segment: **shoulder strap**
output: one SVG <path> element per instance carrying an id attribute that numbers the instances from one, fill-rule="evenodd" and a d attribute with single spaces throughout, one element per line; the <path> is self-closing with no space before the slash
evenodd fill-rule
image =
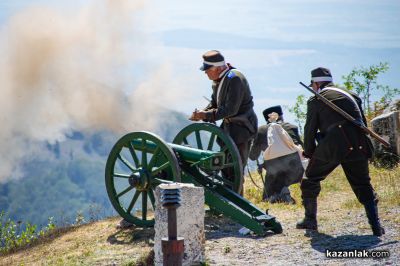
<path id="1" fill-rule="evenodd" d="M 359 113 L 361 120 L 360 122 L 364 125 L 364 121 L 363 123 L 362 118 L 363 117 L 360 109 L 356 101 L 353 96 L 349 93 L 341 89 L 333 87 L 326 87 L 322 90 L 330 90 L 335 91 L 345 96 L 353 102 L 355 106 L 356 111 Z"/>
<path id="2" fill-rule="evenodd" d="M 217 99 L 217 106 L 219 106 L 220 100 L 220 93 L 222 89 L 222 86 L 225 80 L 225 79 L 230 71 L 229 69 L 225 74 L 222 79 L 219 83 L 217 90 L 216 101 Z"/>

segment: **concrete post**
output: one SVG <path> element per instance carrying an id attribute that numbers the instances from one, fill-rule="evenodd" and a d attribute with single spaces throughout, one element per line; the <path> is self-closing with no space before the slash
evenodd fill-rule
<path id="1" fill-rule="evenodd" d="M 176 217 L 177 229 L 176 233 L 172 230 L 170 233 L 177 236 L 177 241 L 180 237 L 184 238 L 184 252 L 182 265 L 188 265 L 199 264 L 205 261 L 205 246 L 204 223 L 204 217 L 205 213 L 204 208 L 204 188 L 200 187 L 196 187 L 192 184 L 186 184 L 180 183 L 181 187 L 181 204 L 177 210 L 176 208 Z M 154 241 L 155 261 L 154 259 L 155 265 L 163 265 L 163 259 L 162 238 L 166 238 L 169 234 L 168 221 L 168 210 L 162 207 L 161 192 L 161 188 L 157 187 L 155 191 L 156 208 L 155 209 L 155 237 Z"/>

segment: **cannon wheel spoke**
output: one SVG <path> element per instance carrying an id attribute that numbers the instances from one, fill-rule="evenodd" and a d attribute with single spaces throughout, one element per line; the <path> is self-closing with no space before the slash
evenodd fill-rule
<path id="1" fill-rule="evenodd" d="M 147 192 L 143 192 L 142 195 L 142 220 L 147 220 L 147 194 L 148 194 Z"/>
<path id="2" fill-rule="evenodd" d="M 152 177 L 153 176 L 165 169 L 166 169 L 171 165 L 169 164 L 171 163 L 167 162 L 162 165 L 158 167 L 151 172 Z"/>
<path id="3" fill-rule="evenodd" d="M 148 163 L 147 164 L 147 159 L 146 144 L 146 139 L 142 139 L 142 156 L 141 160 L 142 158 L 141 163 L 142 167 L 147 167 Z"/>
<path id="4" fill-rule="evenodd" d="M 130 213 L 138 198 L 141 192 L 137 190 L 134 195 L 134 196 L 127 209 L 127 212 Z"/>
<path id="5" fill-rule="evenodd" d="M 113 206 L 120 215 L 127 221 L 136 225 L 145 227 L 154 225 L 153 211 L 155 210 L 155 200 L 154 195 L 155 183 L 180 181 L 181 174 L 178 162 L 172 149 L 160 138 L 156 135 L 148 132 L 132 132 L 124 136 L 118 140 L 112 149 L 107 160 L 105 175 L 105 181 L 108 196 Z"/>
<path id="6" fill-rule="evenodd" d="M 212 150 L 215 140 L 216 134 L 212 133 L 210 137 L 210 139 L 208 145 L 207 150 Z"/>
<path id="7" fill-rule="evenodd" d="M 136 166 L 137 167 L 141 166 L 140 165 L 139 160 L 135 151 L 132 143 L 130 142 L 128 146 L 129 150 L 131 154 L 132 158 L 133 159 Z"/>
<path id="8" fill-rule="evenodd" d="M 161 148 L 157 147 L 153 154 L 153 155 L 148 165 L 148 169 L 150 169 L 150 171 L 156 162 L 157 158 L 161 153 L 160 154 L 160 149 Z"/>
<path id="9" fill-rule="evenodd" d="M 128 178 L 131 176 L 127 174 L 114 173 L 113 176 L 115 177 L 124 178 Z"/>
<path id="10" fill-rule="evenodd" d="M 130 186 L 128 187 L 121 192 L 117 194 L 117 198 L 119 198 L 126 194 L 126 193 L 130 191 L 135 187 Z"/>
<path id="11" fill-rule="evenodd" d="M 203 147 L 200 135 L 200 131 L 196 130 L 198 131 L 195 131 L 196 140 L 198 149 L 204 150 L 203 149 Z"/>
<path id="12" fill-rule="evenodd" d="M 152 205 L 154 210 L 155 210 L 155 197 L 152 189 L 151 188 L 148 192 L 148 196 L 149 194 L 150 201 Z"/>
<path id="13" fill-rule="evenodd" d="M 118 154 L 118 159 L 127 167 L 132 171 L 135 171 L 135 167 L 132 166 L 127 159 L 120 154 Z"/>

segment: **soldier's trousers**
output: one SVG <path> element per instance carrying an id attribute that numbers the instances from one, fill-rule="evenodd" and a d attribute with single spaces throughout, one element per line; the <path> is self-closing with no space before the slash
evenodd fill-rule
<path id="1" fill-rule="evenodd" d="M 239 152 L 241 161 L 242 161 L 243 169 L 244 171 L 245 166 L 246 166 L 249 154 L 249 152 L 251 144 L 251 140 L 248 141 L 240 144 L 236 144 L 237 147 Z M 222 173 L 225 178 L 230 179 L 231 179 L 233 182 L 235 178 L 234 174 L 233 169 L 229 168 L 222 170 Z M 240 178 L 239 195 L 243 195 L 244 176 L 242 175 Z"/>
<path id="2" fill-rule="evenodd" d="M 376 194 L 371 184 L 370 179 L 367 159 L 357 161 L 345 162 L 340 163 L 349 183 L 358 200 L 363 204 L 372 201 L 376 201 Z M 312 158 L 310 161 L 305 174 L 306 177 L 302 179 L 301 184 L 302 198 L 317 198 L 321 190 L 320 182 L 326 178 L 339 164 L 336 162 L 327 162 Z"/>
<path id="3" fill-rule="evenodd" d="M 251 144 L 251 140 L 249 141 L 244 143 L 238 144 L 236 144 L 240 155 L 243 167 L 243 171 L 245 167 L 246 166 L 249 154 L 249 152 Z M 242 176 L 240 180 L 240 185 L 239 194 L 242 195 L 243 195 L 243 188 L 244 180 L 244 176 Z"/>

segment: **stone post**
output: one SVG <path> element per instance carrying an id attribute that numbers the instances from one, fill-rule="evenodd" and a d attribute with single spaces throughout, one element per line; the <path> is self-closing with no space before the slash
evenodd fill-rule
<path id="1" fill-rule="evenodd" d="M 177 236 L 184 238 L 184 246 L 183 265 L 189 265 L 198 264 L 205 261 L 205 246 L 204 223 L 204 218 L 205 214 L 204 207 L 204 189 L 201 187 L 196 187 L 192 184 L 188 184 L 180 183 L 181 187 L 181 198 L 180 207 L 176 210 L 177 232 Z M 155 260 L 154 258 L 155 265 L 163 265 L 162 238 L 168 237 L 168 213 L 167 209 L 163 208 L 161 198 L 161 189 L 157 186 L 155 193 L 156 208 L 155 209 L 155 233 L 154 244 Z"/>

